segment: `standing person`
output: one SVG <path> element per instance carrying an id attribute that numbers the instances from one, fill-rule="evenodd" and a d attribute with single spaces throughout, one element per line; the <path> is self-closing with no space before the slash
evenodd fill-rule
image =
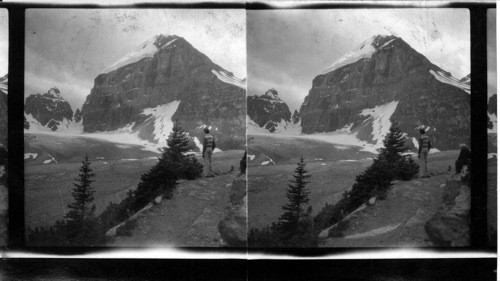
<path id="1" fill-rule="evenodd" d="M 421 135 L 419 139 L 419 149 L 418 156 L 420 160 L 420 177 L 428 177 L 427 172 L 427 157 L 430 150 L 432 146 L 431 143 L 429 136 L 425 134 L 425 129 L 421 127 L 420 131 Z"/>
<path id="2" fill-rule="evenodd" d="M 456 174 L 460 174 L 464 165 L 468 167 L 468 170 L 470 170 L 471 156 L 471 152 L 467 146 L 466 144 L 461 144 L 460 147 L 460 153 L 458 158 L 455 163 Z"/>
<path id="3" fill-rule="evenodd" d="M 238 175 L 242 175 L 246 173 L 247 163 L 247 152 L 246 148 L 243 156 L 243 157 L 240 161 L 240 174 Z"/>
<path id="4" fill-rule="evenodd" d="M 215 177 L 212 173 L 211 158 L 213 151 L 214 150 L 216 146 L 215 141 L 215 137 L 209 133 L 211 132 L 210 131 L 208 127 L 205 127 L 204 130 L 205 134 L 204 138 L 202 155 L 205 160 L 205 164 L 207 171 L 207 177 Z"/>

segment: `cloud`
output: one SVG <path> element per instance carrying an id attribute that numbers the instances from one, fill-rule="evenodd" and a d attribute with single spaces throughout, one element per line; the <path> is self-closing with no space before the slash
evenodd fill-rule
<path id="1" fill-rule="evenodd" d="M 28 9 L 26 16 L 26 58 L 25 71 L 33 77 L 26 81 L 27 88 L 42 92 L 49 90 L 40 88 L 51 82 L 57 83 L 56 86 L 65 85 L 78 85 L 73 87 L 76 95 L 87 95 L 92 87 L 94 78 L 132 49 L 148 39 L 158 34 L 175 34 L 183 37 L 196 48 L 222 67 L 242 78 L 246 77 L 246 31 L 245 11 L 217 9 L 213 10 L 193 9 L 176 10 L 144 9 Z M 74 101 L 84 101 L 83 97 L 75 97 Z M 83 94 L 80 87 L 88 87 Z M 82 104 L 72 104 L 79 108 Z"/>
<path id="2" fill-rule="evenodd" d="M 366 9 L 344 10 L 256 10 L 247 12 L 248 72 L 248 87 L 250 93 L 260 92 L 261 94 L 266 90 L 260 88 L 266 85 L 290 89 L 289 93 L 283 92 L 282 98 L 294 95 L 290 100 L 303 100 L 311 87 L 312 79 L 344 54 L 372 36 L 378 34 L 394 34 L 402 38 L 416 50 L 426 56 L 429 60 L 460 79 L 470 73 L 470 40 L 469 13 L 467 9 Z"/>
<path id="3" fill-rule="evenodd" d="M 497 56 L 496 33 L 496 9 L 488 9 L 487 16 L 487 62 L 488 60 L 487 66 L 488 70 L 487 74 L 488 92 L 489 97 L 497 93 Z"/>
<path id="4" fill-rule="evenodd" d="M 8 49 L 9 45 L 8 28 L 8 10 L 4 8 L 1 8 L 0 11 L 0 76 L 4 76 L 8 71 Z"/>

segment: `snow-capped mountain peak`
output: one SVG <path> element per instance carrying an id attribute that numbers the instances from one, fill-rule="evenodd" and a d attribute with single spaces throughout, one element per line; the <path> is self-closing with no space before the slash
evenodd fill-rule
<path id="1" fill-rule="evenodd" d="M 273 102 L 274 103 L 278 102 L 279 103 L 283 103 L 283 102 L 279 96 L 278 97 L 278 93 L 276 89 L 272 88 L 272 89 L 267 90 L 265 94 L 261 97 L 267 99 Z"/>
<path id="2" fill-rule="evenodd" d="M 65 100 L 62 97 L 58 88 L 54 86 L 45 94 L 47 98 L 48 97 L 59 100 Z"/>
<path id="3" fill-rule="evenodd" d="M 110 72 L 119 68 L 126 65 L 136 62 L 144 58 L 151 58 L 159 50 L 168 46 L 175 41 L 181 37 L 174 35 L 169 35 L 159 34 L 147 40 L 126 54 L 118 60 L 105 71 Z"/>
<path id="4" fill-rule="evenodd" d="M 390 43 L 399 37 L 392 35 L 375 35 L 368 39 L 363 42 L 355 48 L 348 52 L 338 59 L 331 65 L 322 72 L 325 74 L 340 68 L 347 65 L 354 63 L 362 59 L 366 59 L 371 58 L 372 54 L 378 49 L 382 49 L 389 46 Z"/>

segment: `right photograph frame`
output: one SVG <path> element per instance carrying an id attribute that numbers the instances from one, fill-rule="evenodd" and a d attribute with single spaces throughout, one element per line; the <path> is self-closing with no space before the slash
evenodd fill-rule
<path id="1" fill-rule="evenodd" d="M 247 62 L 248 235 L 249 248 L 316 247 L 336 248 L 403 247 L 466 247 L 471 245 L 470 225 L 471 221 L 471 53 L 470 14 L 468 9 L 426 8 L 403 9 L 273 10 L 247 10 Z"/>

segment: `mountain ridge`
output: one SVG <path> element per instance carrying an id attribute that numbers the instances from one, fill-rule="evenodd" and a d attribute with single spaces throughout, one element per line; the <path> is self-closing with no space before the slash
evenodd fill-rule
<path id="1" fill-rule="evenodd" d="M 470 136 L 470 85 L 461 82 L 446 71 L 433 64 L 424 56 L 416 51 L 402 39 L 393 35 L 384 37 L 379 35 L 370 38 L 353 51 L 346 54 L 313 79 L 311 88 L 300 109 L 301 122 L 303 134 L 331 132 L 347 127 L 362 140 L 372 143 L 376 142 L 373 124 L 369 119 L 374 117 L 361 114 L 365 109 L 387 106 L 392 102 L 398 103 L 387 119 L 397 120 L 398 124 L 414 142 L 408 144 L 412 147 L 419 135 L 418 129 L 424 127 L 430 130 L 431 141 L 440 149 L 454 149 L 460 144 L 468 141 L 466 136 Z"/>

